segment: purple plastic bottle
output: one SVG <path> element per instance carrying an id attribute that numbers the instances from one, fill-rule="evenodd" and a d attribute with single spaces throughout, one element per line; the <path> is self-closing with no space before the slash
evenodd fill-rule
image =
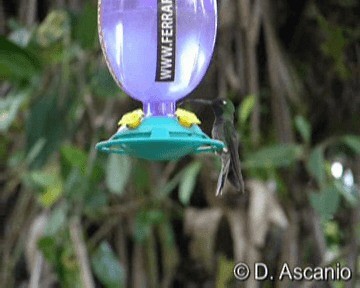
<path id="1" fill-rule="evenodd" d="M 102 47 L 108 66 L 116 81 L 125 92 L 133 98 L 143 102 L 145 114 L 149 116 L 173 115 L 176 108 L 176 102 L 193 91 L 202 79 L 209 65 L 214 49 L 217 26 L 217 13 L 216 0 L 99 0 L 99 34 Z"/>

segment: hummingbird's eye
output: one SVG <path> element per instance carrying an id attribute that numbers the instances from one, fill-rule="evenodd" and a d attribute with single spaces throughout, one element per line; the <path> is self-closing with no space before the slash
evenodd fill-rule
<path id="1" fill-rule="evenodd" d="M 228 103 L 224 100 L 222 101 L 223 105 L 226 105 Z"/>

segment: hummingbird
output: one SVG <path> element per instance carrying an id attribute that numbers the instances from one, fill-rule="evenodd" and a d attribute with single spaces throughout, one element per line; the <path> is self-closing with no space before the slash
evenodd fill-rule
<path id="1" fill-rule="evenodd" d="M 225 148 L 219 153 L 221 160 L 221 169 L 217 184 L 216 193 L 216 197 L 222 194 L 223 189 L 226 179 L 239 191 L 244 192 L 244 182 L 241 170 L 241 165 L 238 152 L 239 140 L 238 134 L 234 125 L 234 118 L 235 108 L 232 102 L 227 99 L 217 98 L 213 100 L 195 99 L 186 100 L 186 102 L 190 102 L 206 104 L 211 106 L 215 116 L 212 131 L 212 138 L 222 141 L 225 145 Z"/>

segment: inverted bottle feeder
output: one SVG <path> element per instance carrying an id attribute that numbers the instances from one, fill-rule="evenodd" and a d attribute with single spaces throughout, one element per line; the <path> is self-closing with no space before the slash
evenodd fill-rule
<path id="1" fill-rule="evenodd" d="M 152 160 L 170 160 L 177 159 L 189 154 L 221 151 L 224 146 L 223 142 L 209 138 L 195 123 L 190 127 L 182 126 L 175 115 L 176 109 L 176 103 L 194 90 L 203 78 L 208 67 L 213 53 L 216 35 L 217 23 L 217 9 L 215 0 L 99 0 L 99 33 L 102 49 L 109 69 L 118 85 L 131 97 L 143 103 L 144 117 L 137 128 L 121 127 L 117 133 L 108 140 L 97 144 L 96 148 L 101 151 L 109 153 L 126 154 L 134 157 Z"/>

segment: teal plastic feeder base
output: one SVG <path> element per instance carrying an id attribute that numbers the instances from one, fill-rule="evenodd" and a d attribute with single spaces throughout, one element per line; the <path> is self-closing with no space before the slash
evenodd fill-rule
<path id="1" fill-rule="evenodd" d="M 209 138 L 197 125 L 187 128 L 180 125 L 177 119 L 173 117 L 154 116 L 144 118 L 140 126 L 135 129 L 130 129 L 122 128 L 112 137 L 107 141 L 101 142 L 96 145 L 97 149 L 104 152 L 128 155 L 133 157 L 151 160 L 173 160 L 178 159 L 186 155 L 220 151 L 224 148 L 224 144 L 220 141 Z"/>

